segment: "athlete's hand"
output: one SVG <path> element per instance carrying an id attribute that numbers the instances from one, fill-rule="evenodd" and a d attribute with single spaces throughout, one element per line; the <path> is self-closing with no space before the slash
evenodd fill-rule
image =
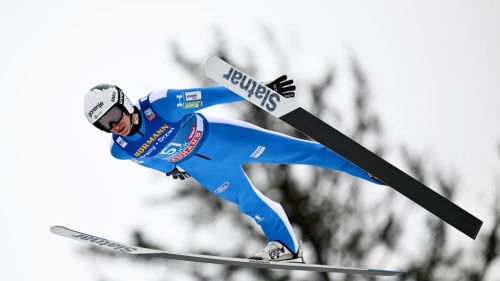
<path id="1" fill-rule="evenodd" d="M 187 179 L 191 177 L 187 172 L 179 170 L 176 165 L 176 167 L 171 171 L 166 173 L 166 176 L 172 176 L 174 179 L 178 179 L 183 180 Z"/>
<path id="2" fill-rule="evenodd" d="M 296 90 L 296 86 L 292 84 L 295 82 L 292 79 L 288 80 L 287 75 L 283 75 L 271 82 L 266 82 L 266 86 L 272 89 L 281 95 L 286 98 L 293 98 L 295 94 L 294 91 Z"/>

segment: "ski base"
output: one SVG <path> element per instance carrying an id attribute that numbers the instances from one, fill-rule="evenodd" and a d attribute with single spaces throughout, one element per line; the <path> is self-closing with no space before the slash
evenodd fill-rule
<path id="1" fill-rule="evenodd" d="M 274 262 L 217 256 L 192 254 L 186 254 L 132 246 L 102 238 L 70 229 L 62 226 L 54 226 L 49 229 L 53 233 L 68 238 L 92 245 L 97 246 L 120 253 L 159 258 L 195 262 L 208 263 L 235 266 L 259 268 L 272 269 L 295 270 L 322 272 L 340 273 L 349 274 L 358 274 L 374 276 L 393 276 L 405 273 L 401 271 L 374 269 L 351 268 L 345 267 L 337 267 L 313 264 Z"/>

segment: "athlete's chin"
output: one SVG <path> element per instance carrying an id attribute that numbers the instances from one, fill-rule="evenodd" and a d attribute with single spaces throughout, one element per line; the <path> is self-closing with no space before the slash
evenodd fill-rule
<path id="1" fill-rule="evenodd" d="M 128 129 L 123 129 L 120 133 L 121 136 L 127 136 L 130 132 L 130 128 Z"/>
<path id="2" fill-rule="evenodd" d="M 112 130 L 111 132 L 117 135 L 123 136 L 127 136 L 130 132 L 130 127 L 129 129 L 125 128 L 123 128 L 119 130 Z"/>

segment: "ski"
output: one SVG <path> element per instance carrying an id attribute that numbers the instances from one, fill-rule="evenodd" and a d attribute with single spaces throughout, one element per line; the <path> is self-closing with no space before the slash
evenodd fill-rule
<path id="1" fill-rule="evenodd" d="M 243 258 L 234 258 L 218 256 L 193 254 L 185 254 L 147 248 L 132 246 L 102 238 L 70 229 L 62 226 L 54 226 L 49 229 L 52 233 L 88 244 L 100 247 L 120 253 L 133 255 L 185 261 L 217 264 L 235 266 L 271 269 L 296 270 L 322 272 L 340 273 L 349 274 L 358 274 L 376 276 L 393 276 L 406 272 L 397 271 L 374 269 L 368 269 L 341 267 L 336 267 L 313 264 L 274 262 L 257 261 Z"/>
<path id="2" fill-rule="evenodd" d="M 274 91 L 247 74 L 217 57 L 210 57 L 204 65 L 205 75 L 220 84 L 257 106 L 292 126 L 299 131 L 329 148 L 364 170 L 378 180 L 391 187 L 471 238 L 475 239 L 482 225 L 482 221 L 420 182 L 378 156 L 355 141 L 346 136 L 320 119 L 296 104 L 292 98 L 284 98 Z"/>

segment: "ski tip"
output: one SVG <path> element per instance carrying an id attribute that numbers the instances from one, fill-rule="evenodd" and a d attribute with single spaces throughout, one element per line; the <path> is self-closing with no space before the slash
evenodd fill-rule
<path id="1" fill-rule="evenodd" d="M 216 67 L 219 62 L 222 61 L 219 57 L 215 56 L 212 56 L 208 58 L 203 65 L 203 68 L 205 76 L 210 78 L 210 77 L 209 73 L 212 68 Z"/>
<path id="2" fill-rule="evenodd" d="M 216 56 L 213 56 L 209 57 L 206 61 L 206 63 L 212 63 L 216 61 L 223 61 L 222 59 Z"/>
<path id="3" fill-rule="evenodd" d="M 57 230 L 58 229 L 62 227 L 57 225 L 55 226 L 50 227 L 50 232 L 55 233 Z"/>
<path id="4" fill-rule="evenodd" d="M 51 227 L 50 228 L 50 232 L 56 234 L 60 234 L 62 230 L 67 230 L 67 228 L 63 226 L 56 225 Z"/>

